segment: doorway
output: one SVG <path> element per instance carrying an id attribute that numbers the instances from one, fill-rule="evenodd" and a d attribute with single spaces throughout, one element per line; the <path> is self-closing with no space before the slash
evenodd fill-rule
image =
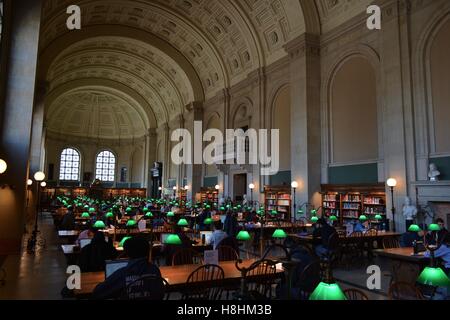
<path id="1" fill-rule="evenodd" d="M 243 201 L 244 196 L 247 192 L 247 174 L 243 173 L 245 174 L 237 174 L 233 176 L 233 181 L 234 201 L 239 202 Z"/>

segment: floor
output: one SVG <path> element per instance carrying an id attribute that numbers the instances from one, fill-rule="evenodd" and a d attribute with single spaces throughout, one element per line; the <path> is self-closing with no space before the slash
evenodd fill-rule
<path id="1" fill-rule="evenodd" d="M 40 219 L 40 226 L 41 234 L 45 240 L 45 247 L 40 247 L 36 250 L 36 254 L 28 254 L 25 249 L 22 254 L 9 256 L 4 260 L 2 268 L 6 269 L 6 280 L 4 286 L 0 286 L 0 299 L 39 300 L 57 300 L 62 299 L 61 291 L 65 284 L 67 278 L 65 271 L 67 266 L 65 258 L 60 248 L 61 241 L 58 237 L 50 214 L 44 214 Z M 365 292 L 371 300 L 382 300 L 387 298 L 389 278 L 383 274 L 390 272 L 390 266 L 384 260 L 376 260 L 372 263 L 366 263 L 362 267 L 349 269 L 338 269 L 334 271 L 334 276 L 343 289 L 351 288 L 356 288 Z M 379 265 L 381 269 L 381 290 L 369 291 L 366 284 L 369 276 L 366 272 L 368 266 L 373 264 Z M 25 234 L 24 241 L 24 248 L 26 248 L 26 241 L 30 236 Z"/>

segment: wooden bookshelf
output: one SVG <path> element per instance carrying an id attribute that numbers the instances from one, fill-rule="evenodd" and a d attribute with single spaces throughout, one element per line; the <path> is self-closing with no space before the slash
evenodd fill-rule
<path id="1" fill-rule="evenodd" d="M 322 212 L 325 217 L 333 215 L 337 216 L 341 224 L 345 224 L 349 222 L 354 222 L 359 219 L 362 214 L 366 215 L 371 223 L 375 223 L 379 222 L 374 218 L 377 214 L 381 215 L 386 220 L 386 196 L 384 184 L 375 184 L 373 185 L 322 185 Z"/>
<path id="2" fill-rule="evenodd" d="M 284 186 L 277 187 L 271 186 L 264 186 L 265 207 L 267 218 L 273 218 L 270 214 L 271 210 L 277 210 L 279 214 L 278 213 L 278 218 L 285 221 L 291 221 L 291 208 L 292 204 L 291 197 L 291 188 Z"/>
<path id="3" fill-rule="evenodd" d="M 203 203 L 207 202 L 212 205 L 217 206 L 218 204 L 219 199 L 218 198 L 219 193 L 218 192 L 215 188 L 201 188 L 201 202 Z"/>

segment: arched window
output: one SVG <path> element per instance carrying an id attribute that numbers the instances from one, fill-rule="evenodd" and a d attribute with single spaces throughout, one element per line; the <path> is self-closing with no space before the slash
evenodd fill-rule
<path id="1" fill-rule="evenodd" d="M 114 155 L 109 151 L 103 151 L 98 154 L 96 161 L 96 179 L 99 179 L 100 181 L 107 182 L 114 182 L 115 180 L 115 169 L 116 159 Z"/>
<path id="2" fill-rule="evenodd" d="M 72 148 L 67 148 L 62 151 L 61 155 L 60 164 L 60 175 L 59 180 L 64 181 L 79 181 L 80 175 L 80 156 L 79 152 Z"/>

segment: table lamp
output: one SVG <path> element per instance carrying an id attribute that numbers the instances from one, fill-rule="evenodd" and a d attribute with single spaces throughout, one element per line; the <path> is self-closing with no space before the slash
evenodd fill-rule
<path id="1" fill-rule="evenodd" d="M 183 218 L 182 219 L 181 218 L 177 224 L 178 226 L 183 227 L 187 227 L 189 225 L 187 220 Z"/>
<path id="2" fill-rule="evenodd" d="M 126 225 L 127 228 L 135 228 L 137 226 L 137 222 L 135 220 L 132 219 L 128 220 L 128 221 Z"/>
<path id="3" fill-rule="evenodd" d="M 105 223 L 102 221 L 96 221 L 93 227 L 98 230 L 105 229 L 106 227 Z"/>
<path id="4" fill-rule="evenodd" d="M 251 238 L 250 233 L 249 235 L 248 231 L 240 231 L 237 236 L 236 239 L 239 241 L 249 241 Z"/>
<path id="5" fill-rule="evenodd" d="M 119 244 L 119 247 L 122 248 L 123 248 L 124 245 L 126 241 L 132 238 L 133 237 L 128 236 L 126 237 L 124 237 Z"/>
<path id="6" fill-rule="evenodd" d="M 419 232 L 423 230 L 417 225 L 416 224 L 412 224 L 408 229 L 409 232 Z"/>
<path id="7" fill-rule="evenodd" d="M 171 211 L 167 213 L 167 217 L 174 217 L 175 216 L 174 212 Z"/>
<path id="8" fill-rule="evenodd" d="M 277 239 L 283 239 L 287 238 L 287 236 L 286 232 L 282 229 L 276 229 L 272 236 L 272 238 Z"/>
<path id="9" fill-rule="evenodd" d="M 89 219 L 90 218 L 90 214 L 88 212 L 84 212 L 83 214 L 82 212 L 81 218 L 85 219 Z"/>
<path id="10" fill-rule="evenodd" d="M 181 245 L 182 243 L 181 239 L 180 238 L 177 234 L 172 234 L 168 236 L 164 244 L 169 245 Z"/>

